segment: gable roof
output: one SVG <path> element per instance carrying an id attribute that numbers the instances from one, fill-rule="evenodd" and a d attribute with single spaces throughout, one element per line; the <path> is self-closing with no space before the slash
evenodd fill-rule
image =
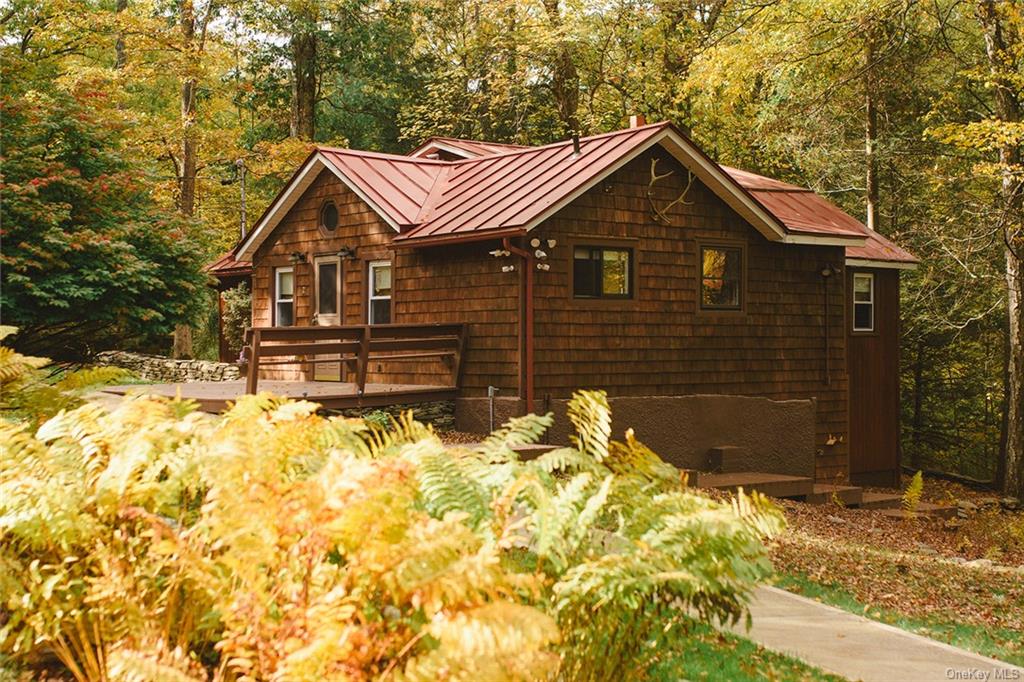
<path id="1" fill-rule="evenodd" d="M 919 262 L 917 258 L 880 234 L 869 229 L 857 220 L 824 198 L 811 190 L 747 171 L 726 166 L 721 167 L 728 173 L 790 229 L 795 232 L 829 225 L 836 229 L 855 231 L 865 235 L 867 240 L 861 245 L 846 246 L 846 260 L 849 265 L 901 268 L 913 268 Z"/>
<path id="2" fill-rule="evenodd" d="M 394 243 L 411 247 L 523 235 L 615 171 L 654 145 L 660 145 L 768 239 L 781 242 L 847 246 L 848 257 L 876 263 L 900 263 L 910 268 L 917 259 L 867 228 L 811 190 L 745 171 L 718 165 L 672 124 L 664 122 L 581 138 L 577 155 L 571 140 L 533 148 L 435 136 L 407 156 L 325 147 L 313 151 L 235 250 L 237 260 L 248 260 L 322 170 L 329 170 L 377 212 L 397 233 Z M 450 161 L 425 158 L 441 145 L 460 160 Z"/>

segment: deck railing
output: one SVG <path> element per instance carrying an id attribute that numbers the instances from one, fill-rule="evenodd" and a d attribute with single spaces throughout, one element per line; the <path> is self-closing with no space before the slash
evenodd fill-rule
<path id="1" fill-rule="evenodd" d="M 359 396 L 365 392 L 367 369 L 371 362 L 436 358 L 445 363 L 450 371 L 450 386 L 457 389 L 460 379 L 466 339 L 466 326 L 462 324 L 387 324 L 381 325 L 310 326 L 306 327 L 255 327 L 246 329 L 243 356 L 248 365 L 246 373 L 246 392 L 251 395 L 257 392 L 260 368 L 281 365 L 313 365 L 327 363 L 339 363 L 351 369 Z"/>

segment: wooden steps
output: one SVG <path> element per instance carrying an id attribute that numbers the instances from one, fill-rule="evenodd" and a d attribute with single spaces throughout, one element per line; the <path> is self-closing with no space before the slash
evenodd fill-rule
<path id="1" fill-rule="evenodd" d="M 902 496 L 898 494 L 894 494 L 871 492 L 864 492 L 862 496 L 862 501 L 857 506 L 862 509 L 902 509 Z"/>
<path id="2" fill-rule="evenodd" d="M 755 490 L 764 495 L 781 498 L 804 497 L 813 493 L 814 484 L 811 478 L 804 477 L 751 472 L 711 474 L 700 473 L 696 477 L 691 473 L 690 484 L 700 487 L 722 490 L 733 492 L 742 487 L 745 492 Z"/>
<path id="3" fill-rule="evenodd" d="M 902 494 L 868 492 L 857 486 L 814 483 L 812 479 L 804 477 L 752 472 L 720 473 L 706 473 L 689 471 L 689 484 L 698 487 L 734 492 L 741 487 L 747 492 L 754 490 L 771 497 L 796 499 L 813 504 L 828 504 L 838 499 L 844 506 L 877 511 L 883 515 L 896 518 L 908 518 L 902 508 Z M 946 519 L 956 517 L 957 508 L 922 502 L 918 504 L 916 516 L 932 516 Z"/>
<path id="4" fill-rule="evenodd" d="M 837 501 L 846 506 L 858 506 L 862 503 L 863 493 L 862 488 L 855 486 L 825 484 L 815 483 L 813 487 L 813 492 L 806 497 L 804 501 L 813 504 L 828 504 Z"/>
<path id="5" fill-rule="evenodd" d="M 954 506 L 943 506 L 924 502 L 920 502 L 917 506 L 916 514 L 909 515 L 901 508 L 887 508 L 878 510 L 881 515 L 896 518 L 902 518 L 928 516 L 936 517 L 945 519 L 956 518 L 958 509 Z"/>

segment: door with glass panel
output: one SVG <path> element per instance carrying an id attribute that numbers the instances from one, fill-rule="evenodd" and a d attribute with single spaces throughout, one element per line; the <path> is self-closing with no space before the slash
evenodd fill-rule
<path id="1" fill-rule="evenodd" d="M 335 255 L 314 258 L 314 291 L 315 295 L 314 308 L 314 323 L 321 326 L 337 326 L 342 324 L 342 274 L 341 259 Z M 316 380 L 341 381 L 341 361 L 314 364 L 314 376 Z M 319 360 L 330 359 L 320 355 Z"/>

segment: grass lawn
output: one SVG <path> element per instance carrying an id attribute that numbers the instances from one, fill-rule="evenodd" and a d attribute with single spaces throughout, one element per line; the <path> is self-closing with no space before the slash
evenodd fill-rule
<path id="1" fill-rule="evenodd" d="M 688 638 L 680 638 L 679 646 L 650 669 L 648 679 L 652 682 L 675 682 L 679 680 L 702 680 L 732 682 L 764 681 L 781 682 L 843 682 L 845 678 L 827 673 L 796 659 L 768 650 L 747 639 L 726 633 L 722 633 L 706 625 L 695 625 Z"/>
<path id="2" fill-rule="evenodd" d="M 880 606 L 862 603 L 855 596 L 838 584 L 821 584 L 810 579 L 805 575 L 797 573 L 777 575 L 776 586 L 853 613 L 990 657 L 1024 667 L 1024 633 L 1006 628 L 955 621 L 935 614 L 916 616 L 911 616 Z"/>

